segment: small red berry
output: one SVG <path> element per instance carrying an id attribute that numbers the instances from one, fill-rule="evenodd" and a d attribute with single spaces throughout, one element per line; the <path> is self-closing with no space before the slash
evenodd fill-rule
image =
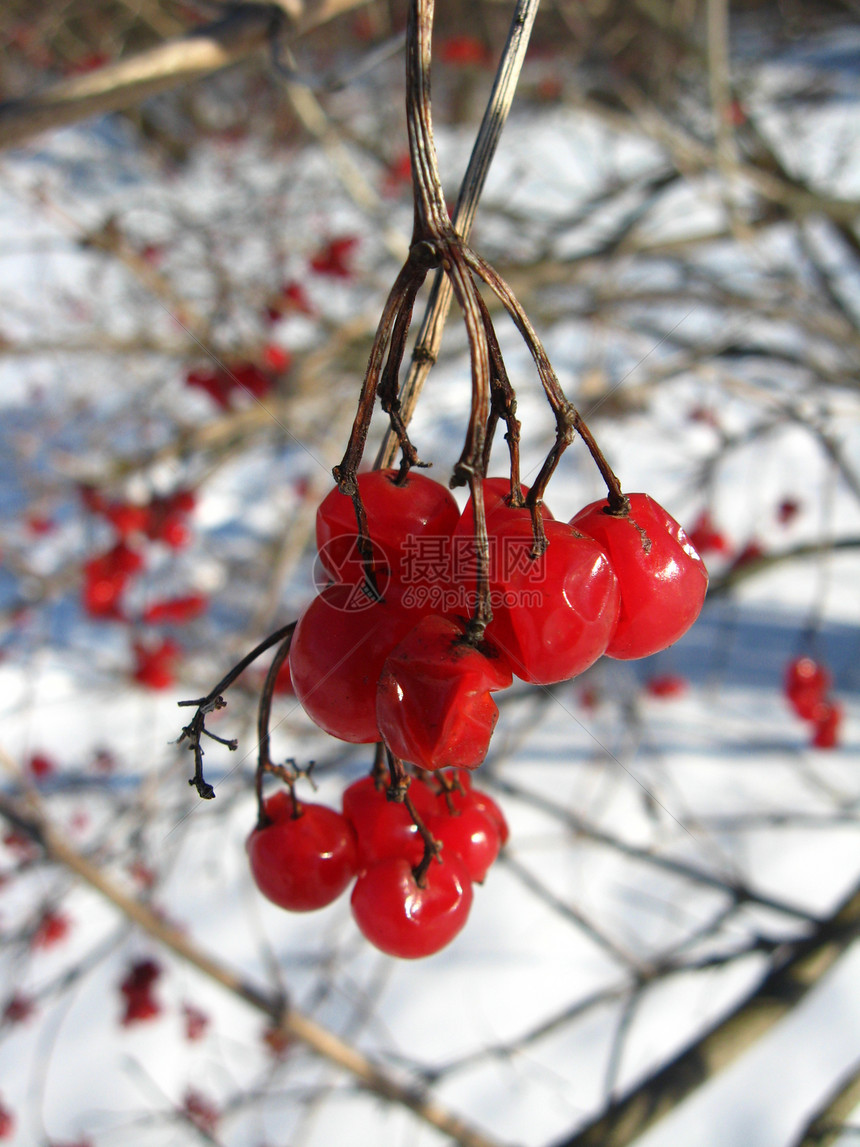
<path id="1" fill-rule="evenodd" d="M 508 687 L 513 679 L 509 665 L 497 651 L 484 643 L 480 648 L 464 642 L 464 625 L 432 614 L 419 622 L 388 655 L 379 678 L 376 703 L 377 722 L 384 741 L 396 756 L 429 770 L 451 767 L 475 768 L 485 759 L 499 710 L 489 693 Z"/>
<path id="2" fill-rule="evenodd" d="M 364 472 L 356 478 L 366 513 L 374 560 L 380 567 L 380 581 L 388 574 L 407 584 L 443 578 L 450 573 L 450 538 L 461 515 L 456 501 L 446 487 L 415 470 L 410 471 L 402 483 L 397 482 L 398 470 L 389 469 Z M 335 488 L 322 501 L 317 511 L 316 538 L 320 561 L 330 578 L 345 583 L 362 584 L 365 578 L 363 562 L 357 545 L 358 530 L 353 500 Z"/>
<path id="3" fill-rule="evenodd" d="M 619 659 L 641 658 L 657 652 L 674 643 L 689 629 L 701 611 L 708 585 L 708 575 L 704 564 L 681 526 L 657 503 L 644 493 L 629 494 L 630 515 L 617 516 L 606 512 L 607 502 L 595 502 L 581 510 L 570 523 L 593 539 L 604 549 L 617 576 L 620 588 L 620 610 L 617 624 L 606 650 L 607 656 Z"/>
<path id="4" fill-rule="evenodd" d="M 146 624 L 184 624 L 201 615 L 209 605 L 207 596 L 200 594 L 191 594 L 182 597 L 170 598 L 157 601 L 145 609 L 142 619 Z"/>
<path id="5" fill-rule="evenodd" d="M 815 706 L 811 718 L 813 729 L 812 743 L 813 747 L 824 749 L 831 749 L 837 747 L 843 715 L 841 706 L 830 701 L 822 701 Z"/>
<path id="6" fill-rule="evenodd" d="M 567 680 L 583 672 L 606 651 L 619 617 L 619 581 L 601 545 L 565 523 L 549 520 L 543 523 L 549 544 L 543 554 L 532 559 L 533 538 L 531 524 L 526 518 L 506 520 L 502 528 L 494 518 L 494 536 L 498 544 L 495 562 L 491 558 L 490 583 L 493 619 L 486 632 L 488 640 L 500 650 L 517 676 L 529 682 L 545 685 Z"/>
<path id="7" fill-rule="evenodd" d="M 448 944 L 465 925 L 472 902 L 472 886 L 465 865 L 458 857 L 452 856 L 440 863 L 432 863 L 426 873 L 424 887 L 418 885 L 408 860 L 395 858 L 385 860 L 371 867 L 357 879 L 351 898 L 352 913 L 361 932 L 375 947 L 392 956 L 413 959 L 433 954 Z"/>
<path id="8" fill-rule="evenodd" d="M 33 949 L 47 949 L 61 942 L 67 935 L 71 926 L 69 918 L 63 913 L 53 909 L 48 909 L 43 914 L 32 937 L 31 944 Z"/>
<path id="9" fill-rule="evenodd" d="M 817 706 L 824 701 L 826 695 L 832 684 L 832 677 L 826 666 L 810 657 L 803 656 L 790 660 L 785 670 L 783 689 L 786 697 L 795 713 L 803 719 L 812 720 Z"/>
<path id="10" fill-rule="evenodd" d="M 266 822 L 252 831 L 246 843 L 252 874 L 259 890 L 275 904 L 291 911 L 311 911 L 332 903 L 345 889 L 357 872 L 357 857 L 355 836 L 352 828 L 343 815 L 325 806 L 303 802 L 296 807 L 288 792 L 280 791 L 265 801 Z"/>
<path id="11" fill-rule="evenodd" d="M 501 845 L 500 834 L 492 819 L 474 803 L 468 803 L 459 811 L 450 814 L 447 810 L 427 819 L 426 827 L 436 841 L 442 845 L 442 861 L 447 861 L 453 853 L 463 861 L 471 881 L 482 884 L 488 871 L 497 858 Z"/>
<path id="12" fill-rule="evenodd" d="M 354 829 L 357 841 L 359 870 L 363 870 L 385 859 L 396 858 L 406 859 L 413 867 L 419 864 L 424 852 L 424 842 L 404 803 L 388 799 L 385 787 L 379 789 L 373 776 L 365 776 L 349 785 L 343 793 L 343 813 Z M 435 794 L 421 779 L 413 779 L 407 791 L 415 809 L 422 821 L 438 812 Z"/>
<path id="13" fill-rule="evenodd" d="M 689 683 L 686 678 L 676 674 L 663 674 L 649 678 L 645 684 L 645 691 L 651 696 L 659 698 L 672 698 L 681 696 L 687 692 Z"/>
<path id="14" fill-rule="evenodd" d="M 56 765 L 52 758 L 43 753 L 35 753 L 30 758 L 28 765 L 29 770 L 33 777 L 37 779 L 43 779 L 53 774 L 56 770 Z"/>
<path id="15" fill-rule="evenodd" d="M 332 239 L 315 253 L 310 260 L 310 268 L 318 274 L 336 278 L 349 279 L 353 277 L 352 255 L 359 242 L 357 236 L 339 236 Z"/>
<path id="16" fill-rule="evenodd" d="M 329 586 L 313 600 L 299 618 L 291 643 L 290 658 L 292 680 L 297 698 L 308 715 L 316 724 L 331 735 L 352 743 L 374 743 L 381 739 L 376 716 L 377 683 L 386 657 L 421 617 L 421 612 L 402 607 L 403 590 L 391 581 L 382 601 L 372 601 L 358 585 L 337 584 Z"/>
<path id="17" fill-rule="evenodd" d="M 175 663 L 181 654 L 181 648 L 176 642 L 166 639 L 153 645 L 148 645 L 141 642 L 134 642 L 132 646 L 135 660 L 132 676 L 136 682 L 150 689 L 159 690 L 168 688 L 175 682 Z"/>

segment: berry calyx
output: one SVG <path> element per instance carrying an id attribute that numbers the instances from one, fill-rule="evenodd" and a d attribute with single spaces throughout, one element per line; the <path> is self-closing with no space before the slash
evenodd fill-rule
<path id="1" fill-rule="evenodd" d="M 377 722 L 384 741 L 395 755 L 430 771 L 448 767 L 476 768 L 485 758 L 498 717 L 498 708 L 489 693 L 509 687 L 512 680 L 511 669 L 497 651 L 484 643 L 478 648 L 464 641 L 465 625 L 437 615 L 424 617 L 388 655 L 380 675 L 376 701 Z"/>
<path id="2" fill-rule="evenodd" d="M 684 530 L 660 505 L 643 492 L 628 495 L 630 507 L 629 514 L 617 516 L 607 512 L 607 502 L 600 501 L 589 504 L 571 519 L 571 525 L 596 541 L 604 549 L 617 576 L 620 588 L 620 608 L 617 624 L 606 650 L 607 656 L 619 659 L 633 659 L 648 656 L 673 644 L 689 629 L 701 611 L 708 585 L 708 575 L 705 566 Z"/>
<path id="3" fill-rule="evenodd" d="M 357 872 L 356 842 L 352 827 L 340 813 L 326 806 L 305 802 L 297 805 L 288 793 L 281 791 L 266 800 L 264 806 L 266 822 L 256 827 L 247 839 L 246 846 L 253 877 L 258 888 L 271 901 L 286 910 L 301 912 L 319 909 L 333 902 L 345 889 Z"/>
<path id="4" fill-rule="evenodd" d="M 472 887 L 465 865 L 458 857 L 452 856 L 439 863 L 432 863 L 424 876 L 423 885 L 418 884 L 409 861 L 401 858 L 391 858 L 369 868 L 356 882 L 351 898 L 353 916 L 362 933 L 375 947 L 392 956 L 409 959 L 431 955 L 450 943 L 466 923 L 473 898 Z"/>
<path id="5" fill-rule="evenodd" d="M 365 509 L 375 564 L 388 567 L 382 571 L 403 582 L 416 580 L 415 555 L 410 539 L 422 537 L 449 539 L 459 519 L 459 507 L 447 487 L 414 470 L 410 471 L 402 483 L 395 481 L 399 473 L 396 469 L 368 471 L 357 476 L 357 483 Z M 328 576 L 336 581 L 361 585 L 365 579 L 364 567 L 357 543 L 358 529 L 352 500 L 335 488 L 324 498 L 317 511 L 316 538 L 320 561 Z"/>

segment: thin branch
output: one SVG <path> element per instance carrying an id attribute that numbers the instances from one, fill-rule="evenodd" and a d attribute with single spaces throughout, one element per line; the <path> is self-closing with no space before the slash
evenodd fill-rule
<path id="1" fill-rule="evenodd" d="M 37 94 L 0 104 L 0 148 L 20 145 L 38 133 L 134 106 L 155 95 L 209 75 L 249 57 L 267 45 L 286 16 L 276 4 L 244 3 L 232 7 L 225 18 L 147 51 L 81 76 L 62 81 Z M 307 6 L 289 31 L 291 35 L 301 34 L 360 4 L 364 0 L 322 0 Z"/>
<path id="2" fill-rule="evenodd" d="M 462 183 L 452 221 L 454 229 L 464 240 L 468 239 L 490 166 L 510 110 L 540 0 L 518 0 L 490 96 Z M 453 295 L 451 284 L 445 275 L 440 272 L 435 276 L 413 351 L 413 361 L 401 389 L 401 414 L 404 425 L 408 425 L 427 376 L 438 355 L 445 323 Z M 384 438 L 376 460 L 377 467 L 383 468 L 391 465 L 398 446 L 396 435 L 389 431 Z"/>
<path id="3" fill-rule="evenodd" d="M 860 933 L 860 888 L 855 887 L 832 915 L 818 926 L 811 935 L 801 940 L 788 941 L 776 950 L 769 975 L 726 1017 L 714 1024 L 702 1037 L 649 1077 L 626 1096 L 614 1103 L 594 1122 L 558 1142 L 557 1147 L 626 1147 L 701 1085 L 738 1057 L 795 1007 L 798 1003 L 823 977 Z"/>

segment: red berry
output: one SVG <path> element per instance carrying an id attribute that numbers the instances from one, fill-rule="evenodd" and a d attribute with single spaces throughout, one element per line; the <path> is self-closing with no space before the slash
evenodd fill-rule
<path id="1" fill-rule="evenodd" d="M 274 382 L 273 375 L 251 362 L 233 363 L 227 370 L 231 386 L 238 389 L 255 398 L 261 399 L 272 389 Z"/>
<path id="2" fill-rule="evenodd" d="M 397 469 L 361 473 L 357 480 L 367 516 L 368 529 L 373 546 L 374 562 L 388 567 L 379 574 L 390 573 L 404 584 L 436 579 L 450 570 L 450 539 L 460 515 L 456 501 L 445 486 L 412 469 L 402 484 L 396 484 Z M 364 582 L 364 569 L 357 545 L 357 523 L 352 499 L 335 488 L 324 498 L 317 511 L 316 538 L 321 563 L 330 577 L 343 583 L 360 584 Z"/>
<path id="3" fill-rule="evenodd" d="M 501 651 L 518 677 L 537 684 L 551 684 L 574 677 L 592 665 L 606 650 L 619 616 L 619 582 L 600 544 L 564 523 L 549 520 L 544 525 L 549 544 L 543 555 L 532 559 L 533 538 L 529 520 L 513 519 L 493 536 L 497 544 L 495 556 L 491 558 L 490 581 L 493 620 L 487 630 L 487 639 Z"/>
<path id="4" fill-rule="evenodd" d="M 704 510 L 699 516 L 688 534 L 689 541 L 698 553 L 728 553 L 731 549 L 731 545 L 722 533 L 716 527 L 708 510 Z"/>
<path id="5" fill-rule="evenodd" d="M 381 740 L 376 717 L 376 693 L 378 680 L 386 657 L 421 617 L 421 612 L 402 607 L 403 590 L 393 582 L 388 585 L 384 600 L 374 602 L 368 598 L 360 586 L 339 584 L 329 586 L 315 598 L 299 618 L 292 640 L 290 652 L 291 675 L 296 696 L 307 714 L 315 723 L 331 735 L 352 743 L 372 743 Z"/>
<path id="6" fill-rule="evenodd" d="M 20 993 L 16 992 L 5 1003 L 2 1013 L 2 1022 L 12 1025 L 24 1022 L 32 1016 L 36 1008 L 35 1002 L 29 997 Z"/>
<path id="7" fill-rule="evenodd" d="M 43 753 L 34 753 L 29 760 L 29 770 L 33 776 L 38 779 L 42 779 L 51 775 L 56 771 L 56 766 L 52 758 Z"/>
<path id="8" fill-rule="evenodd" d="M 194 619 L 204 612 L 208 606 L 208 600 L 203 594 L 192 594 L 182 597 L 166 599 L 155 602 L 144 611 L 142 620 L 148 624 L 168 623 L 173 624 L 184 624 Z"/>
<path id="9" fill-rule="evenodd" d="M 310 268 L 318 274 L 338 278 L 349 279 L 353 277 L 354 273 L 351 260 L 353 252 L 359 241 L 356 236 L 340 236 L 332 239 L 313 255 L 310 260 Z"/>
<path id="10" fill-rule="evenodd" d="M 797 715 L 803 719 L 812 720 L 817 706 L 823 702 L 832 682 L 831 674 L 825 666 L 808 656 L 801 656 L 790 661 L 786 667 L 784 678 L 784 694 Z"/>
<path id="11" fill-rule="evenodd" d="M 479 649 L 462 641 L 464 628 L 461 624 L 433 614 L 422 619 L 388 655 L 379 678 L 376 706 L 378 726 L 384 740 L 395 755 L 430 771 L 451 766 L 475 769 L 485 758 L 499 713 L 489 693 L 509 687 L 513 678 L 508 663 L 486 644 Z"/>
<path id="12" fill-rule="evenodd" d="M 484 66 L 490 62 L 490 54 L 485 44 L 477 38 L 469 35 L 462 34 L 450 36 L 442 40 L 439 45 L 439 59 L 443 62 L 457 67 L 470 66 Z"/>
<path id="13" fill-rule="evenodd" d="M 765 556 L 766 551 L 763 545 L 754 539 L 752 539 L 738 552 L 733 561 L 733 566 L 738 567 L 755 562 Z"/>
<path id="14" fill-rule="evenodd" d="M 828 749 L 834 748 L 838 745 L 840 729 L 843 715 L 841 706 L 832 702 L 822 701 L 815 706 L 811 718 L 813 728 L 812 745 L 817 748 Z"/>
<path id="15" fill-rule="evenodd" d="M 146 959 L 133 963 L 120 985 L 120 990 L 125 999 L 125 1010 L 120 1022 L 125 1027 L 137 1022 L 144 1022 L 156 1018 L 161 1012 L 161 1006 L 152 994 L 152 990 L 161 973 L 161 968 L 154 960 Z"/>
<path id="16" fill-rule="evenodd" d="M 472 886 L 464 864 L 458 857 L 450 857 L 442 863 L 432 863 L 426 874 L 424 888 L 417 884 L 409 860 L 391 858 L 369 868 L 356 882 L 351 898 L 352 911 L 359 929 L 371 943 L 385 953 L 402 958 L 418 958 L 435 953 L 448 944 L 465 925 L 472 902 Z"/>
<path id="17" fill-rule="evenodd" d="M 262 357 L 264 364 L 268 369 L 278 373 L 285 372 L 290 366 L 292 359 L 290 352 L 278 344 L 272 343 L 267 343 L 262 349 Z"/>
<path id="18" fill-rule="evenodd" d="M 343 793 L 343 813 L 354 829 L 357 841 L 359 871 L 386 859 L 395 858 L 407 859 L 413 867 L 419 865 L 424 852 L 423 840 L 405 805 L 389 799 L 385 788 L 378 788 L 374 776 L 365 776 L 349 785 Z M 432 790 L 420 779 L 413 779 L 408 790 L 414 808 L 423 821 L 437 812 L 436 797 Z"/>
<path id="19" fill-rule="evenodd" d="M 468 803 L 459 812 L 451 813 L 447 810 L 427 819 L 426 826 L 436 841 L 442 844 L 442 861 L 447 861 L 453 853 L 462 860 L 472 882 L 483 883 L 487 872 L 498 856 L 501 845 L 500 834 L 491 818 L 474 803 Z"/>
<path id="20" fill-rule="evenodd" d="M 145 687 L 156 690 L 169 688 L 175 681 L 175 663 L 181 653 L 180 647 L 173 641 L 166 639 L 154 645 L 146 645 L 140 642 L 132 643 L 135 662 L 132 674 L 134 680 Z"/>
<path id="21" fill-rule="evenodd" d="M 504 523 L 519 518 L 531 522 L 531 512 L 526 507 L 514 507 L 510 506 L 511 489 L 509 477 L 491 477 L 483 480 L 482 488 L 487 526 L 490 532 L 504 528 Z M 475 528 L 472 497 L 469 497 L 455 529 L 455 536 L 473 536 Z M 553 515 L 547 506 L 542 504 L 542 515 L 545 520 L 553 520 Z M 529 493 L 529 487 L 522 485 L 521 490 L 524 497 Z"/>
<path id="22" fill-rule="evenodd" d="M 222 370 L 205 367 L 201 367 L 187 371 L 185 377 L 185 383 L 188 387 L 200 389 L 207 393 L 222 410 L 229 410 L 231 403 L 231 380 Z"/>
<path id="23" fill-rule="evenodd" d="M 84 584 L 82 597 L 84 607 L 91 616 L 102 618 L 121 618 L 121 600 L 130 577 L 143 567 L 143 557 L 121 540 L 110 550 L 87 561 L 84 566 Z"/>
<path id="24" fill-rule="evenodd" d="M 15 1118 L 11 1110 L 6 1107 L 0 1099 L 0 1139 L 6 1139 L 11 1138 L 15 1129 Z"/>
<path id="25" fill-rule="evenodd" d="M 150 511 L 148 506 L 136 505 L 128 503 L 117 502 L 108 504 L 104 509 L 104 515 L 123 540 L 130 534 L 146 532 L 149 522 Z"/>
<path id="26" fill-rule="evenodd" d="M 621 594 L 618 622 L 606 651 L 608 656 L 619 659 L 641 658 L 662 650 L 676 641 L 688 630 L 700 613 L 708 586 L 708 575 L 704 564 L 681 526 L 657 503 L 646 494 L 629 494 L 630 516 L 616 516 L 605 512 L 606 502 L 596 502 L 586 507 L 572 519 L 572 526 L 596 540 L 606 552 L 618 578 Z"/>
<path id="27" fill-rule="evenodd" d="M 650 696 L 661 698 L 671 698 L 681 696 L 687 691 L 688 683 L 684 677 L 676 674 L 664 674 L 649 678 L 645 684 L 645 690 Z"/>
<path id="28" fill-rule="evenodd" d="M 333 902 L 345 889 L 357 872 L 356 840 L 353 830 L 343 815 L 326 806 L 305 802 L 299 803 L 297 816 L 293 800 L 287 792 L 281 790 L 267 800 L 264 807 L 268 822 L 252 831 L 246 843 L 252 874 L 259 890 L 272 902 L 285 909 L 302 912 L 321 908 Z"/>
<path id="29" fill-rule="evenodd" d="M 505 817 L 499 805 L 486 793 L 472 787 L 470 774 L 464 771 L 457 774 L 457 779 L 465 791 L 461 792 L 456 788 L 439 794 L 437 800 L 440 808 L 447 812 L 452 808 L 456 811 L 474 807 L 486 815 L 496 828 L 502 845 L 509 839 L 509 828 Z"/>
<path id="30" fill-rule="evenodd" d="M 42 916 L 32 937 L 31 946 L 35 949 L 47 949 L 62 941 L 67 935 L 71 926 L 69 918 L 64 914 L 58 911 L 49 909 Z"/>
<path id="31" fill-rule="evenodd" d="M 780 524 L 787 525 L 793 521 L 801 511 L 801 504 L 797 499 L 791 498 L 785 498 L 779 505 L 777 509 L 777 519 Z"/>

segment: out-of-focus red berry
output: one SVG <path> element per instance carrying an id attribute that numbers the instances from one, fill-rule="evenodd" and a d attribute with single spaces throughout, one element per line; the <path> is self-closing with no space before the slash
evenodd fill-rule
<path id="1" fill-rule="evenodd" d="M 681 696 L 687 692 L 689 684 L 686 678 L 677 674 L 664 674 L 649 678 L 645 684 L 645 690 L 649 695 L 659 698 L 671 698 Z"/>
<path id="2" fill-rule="evenodd" d="M 42 779 L 54 773 L 56 769 L 55 763 L 50 757 L 43 753 L 35 753 L 30 758 L 28 764 L 28 768 L 33 777 L 37 779 Z"/>
<path id="3" fill-rule="evenodd" d="M 447 64 L 460 67 L 469 66 L 487 66 L 491 61 L 491 55 L 485 44 L 475 37 L 467 35 L 454 35 L 442 39 L 439 44 L 437 56 L 440 61 Z"/>
<path id="4" fill-rule="evenodd" d="M 191 594 L 185 596 L 160 600 L 153 603 L 145 609 L 142 619 L 146 624 L 171 624 L 180 625 L 189 622 L 202 614 L 207 608 L 209 603 L 207 596 L 200 594 Z"/>
<path id="5" fill-rule="evenodd" d="M 169 688 L 175 681 L 175 663 L 181 654 L 181 646 L 167 638 L 160 642 L 151 646 L 140 642 L 134 642 L 133 647 L 135 662 L 132 674 L 134 680 L 149 689 L 158 690 Z"/>
<path id="6" fill-rule="evenodd" d="M 336 278 L 349 279 L 354 276 L 354 269 L 352 263 L 352 256 L 359 243 L 357 236 L 346 235 L 332 238 L 311 257 L 310 266 L 313 271 L 318 274 Z"/>
<path id="7" fill-rule="evenodd" d="M 42 916 L 31 939 L 31 947 L 36 950 L 42 950 L 50 948 L 64 940 L 70 929 L 71 923 L 68 917 L 63 913 L 53 909 L 48 909 Z"/>

